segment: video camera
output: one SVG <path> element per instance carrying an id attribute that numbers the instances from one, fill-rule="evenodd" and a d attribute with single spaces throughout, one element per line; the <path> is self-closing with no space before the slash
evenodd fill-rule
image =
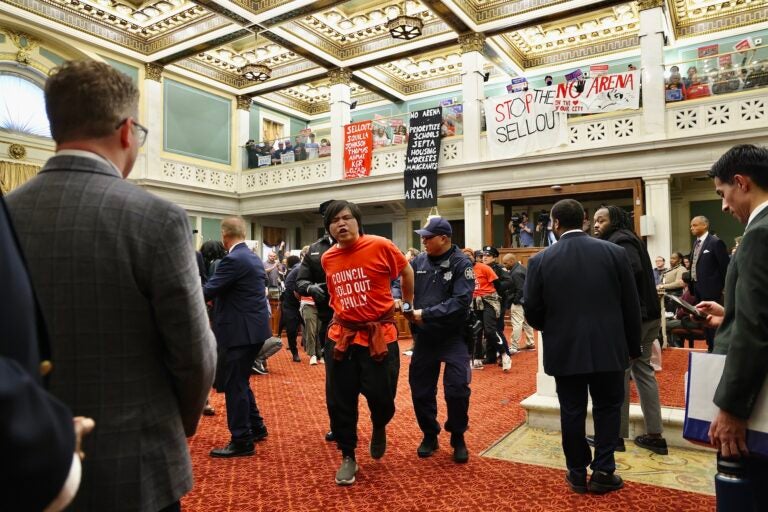
<path id="1" fill-rule="evenodd" d="M 519 225 L 522 219 L 521 215 L 516 213 L 512 213 L 510 218 L 510 222 L 509 226 L 511 233 L 515 234 L 519 233 L 520 229 Z"/>
<path id="2" fill-rule="evenodd" d="M 538 223 L 545 227 L 549 224 L 550 218 L 549 213 L 545 210 L 543 210 L 538 214 L 537 219 L 537 223 Z"/>

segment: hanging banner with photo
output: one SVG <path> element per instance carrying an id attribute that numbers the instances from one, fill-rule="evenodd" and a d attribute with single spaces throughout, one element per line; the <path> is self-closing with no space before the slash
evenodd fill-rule
<path id="1" fill-rule="evenodd" d="M 554 112 L 553 105 L 556 92 L 554 86 L 540 89 L 532 89 L 519 93 L 490 98 L 485 101 L 485 106 L 489 153 L 491 158 L 510 158 L 545 149 L 568 144 L 567 114 Z"/>
<path id="2" fill-rule="evenodd" d="M 372 121 L 364 121 L 350 124 L 344 126 L 344 179 L 353 179 L 370 175 L 371 167 L 373 143 L 372 130 Z"/>
<path id="3" fill-rule="evenodd" d="M 434 108 L 411 112 L 409 120 L 409 129 L 404 178 L 405 204 L 406 208 L 423 208 L 437 205 L 437 173 L 440 150 L 441 134 L 441 128 L 443 123 L 442 108 Z"/>
<path id="4" fill-rule="evenodd" d="M 558 84 L 554 101 L 554 109 L 559 112 L 574 113 L 597 113 L 610 112 L 625 109 L 638 109 L 640 97 L 640 76 L 638 70 L 600 76 L 584 80 Z"/>

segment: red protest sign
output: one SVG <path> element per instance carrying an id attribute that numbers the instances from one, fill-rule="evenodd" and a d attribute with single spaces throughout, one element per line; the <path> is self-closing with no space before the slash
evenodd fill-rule
<path id="1" fill-rule="evenodd" d="M 344 126 L 344 179 L 352 179 L 370 175 L 373 144 L 372 129 L 372 121 L 365 121 L 351 124 Z"/>
<path id="2" fill-rule="evenodd" d="M 697 50 L 699 58 L 702 58 L 719 54 L 719 44 L 706 45 L 708 46 L 699 47 Z"/>

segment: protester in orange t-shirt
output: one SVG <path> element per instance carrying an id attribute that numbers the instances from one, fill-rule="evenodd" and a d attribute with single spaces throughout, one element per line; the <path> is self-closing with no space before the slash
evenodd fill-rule
<path id="1" fill-rule="evenodd" d="M 483 323 L 483 329 L 477 336 L 475 341 L 473 367 L 475 369 L 483 369 L 485 364 L 495 364 L 497 351 L 502 353 L 502 369 L 507 372 L 511 367 L 510 350 L 505 340 L 498 333 L 496 326 L 499 315 L 502 314 L 500 298 L 497 292 L 498 277 L 491 267 L 477 260 L 473 250 L 465 247 L 462 251 L 474 262 L 474 270 L 476 286 L 473 295 L 473 309 L 477 318 Z M 485 347 L 482 343 L 485 339 Z"/>
<path id="2" fill-rule="evenodd" d="M 414 290 L 414 273 L 403 255 L 390 240 L 373 235 L 362 234 L 361 211 L 355 204 L 344 201 L 334 201 L 325 209 L 324 222 L 326 230 L 337 243 L 323 254 L 321 261 L 325 273 L 329 297 L 334 316 L 329 327 L 326 359 L 327 375 L 326 398 L 332 429 L 343 458 L 335 478 L 337 485 L 352 485 L 358 468 L 355 458 L 357 438 L 358 400 L 361 393 L 366 397 L 369 406 L 373 428 L 369 454 L 375 459 L 382 458 L 386 449 L 386 426 L 395 413 L 394 401 L 399 371 L 399 349 L 397 345 L 397 330 L 394 324 L 394 302 L 390 289 L 390 282 L 400 276 L 404 309 L 411 309 Z"/>

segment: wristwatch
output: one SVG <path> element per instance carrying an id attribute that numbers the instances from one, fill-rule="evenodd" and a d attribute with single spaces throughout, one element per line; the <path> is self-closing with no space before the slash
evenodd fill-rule
<path id="1" fill-rule="evenodd" d="M 411 304 L 407 302 L 403 302 L 401 306 L 401 310 L 403 313 L 407 313 L 412 311 L 413 309 Z"/>

